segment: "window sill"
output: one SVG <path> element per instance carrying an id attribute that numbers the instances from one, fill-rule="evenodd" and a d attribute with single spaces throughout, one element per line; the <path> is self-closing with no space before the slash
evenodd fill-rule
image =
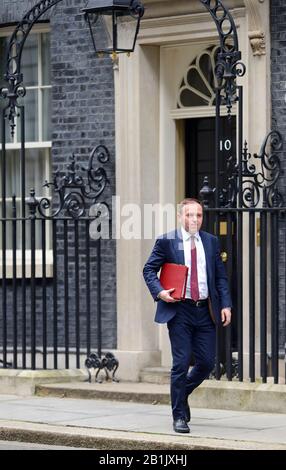
<path id="1" fill-rule="evenodd" d="M 40 149 L 51 148 L 52 146 L 52 142 L 50 141 L 38 141 L 34 142 L 25 142 L 25 149 Z M 19 143 L 6 143 L 5 147 L 7 151 L 8 150 L 17 150 L 21 149 L 21 143 L 17 142 Z M 2 150 L 2 143 L 0 143 L 0 150 Z"/>
<path id="2" fill-rule="evenodd" d="M 6 250 L 6 274 L 5 279 L 13 279 L 13 250 Z M 42 278 L 43 276 L 42 254 L 42 250 L 36 250 L 35 255 L 35 278 Z M 46 261 L 45 265 L 46 273 L 46 278 L 53 278 L 53 254 L 52 250 L 46 250 Z M 22 250 L 16 250 L 16 279 L 22 279 Z M 31 278 L 31 251 L 26 249 L 25 270 L 26 270 L 25 277 L 27 278 Z M 3 271 L 2 252 L 0 249 L 0 279 L 3 279 Z"/>

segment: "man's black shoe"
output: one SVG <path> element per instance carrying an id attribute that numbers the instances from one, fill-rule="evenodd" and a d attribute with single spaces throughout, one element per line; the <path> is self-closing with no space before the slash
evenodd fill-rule
<path id="1" fill-rule="evenodd" d="M 191 421 L 191 413 L 190 408 L 188 402 L 188 398 L 186 398 L 185 407 L 185 418 L 187 423 Z"/>
<path id="2" fill-rule="evenodd" d="M 175 432 L 182 433 L 189 433 L 190 431 L 189 427 L 184 419 L 176 419 L 178 420 L 174 420 L 173 424 L 173 428 Z"/>

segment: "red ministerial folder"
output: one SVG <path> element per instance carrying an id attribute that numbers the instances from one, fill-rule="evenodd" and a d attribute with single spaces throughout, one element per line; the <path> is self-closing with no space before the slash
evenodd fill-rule
<path id="1" fill-rule="evenodd" d="M 161 269 L 160 278 L 160 282 L 165 291 L 175 287 L 175 291 L 170 294 L 174 299 L 179 300 L 185 300 L 186 289 L 188 274 L 188 267 L 184 265 L 172 263 L 164 263 Z"/>

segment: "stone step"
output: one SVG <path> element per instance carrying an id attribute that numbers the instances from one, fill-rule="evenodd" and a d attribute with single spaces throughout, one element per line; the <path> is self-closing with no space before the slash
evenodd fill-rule
<path id="1" fill-rule="evenodd" d="M 159 367 L 148 367 L 143 369 L 142 369 L 139 376 L 140 380 L 140 382 L 148 383 L 161 384 L 170 384 L 170 370 L 169 368 Z"/>
<path id="2" fill-rule="evenodd" d="M 96 383 L 80 382 L 75 383 L 65 384 L 46 384 L 36 385 L 35 394 L 42 397 L 47 396 L 66 398 L 93 399 L 98 399 L 120 401 L 153 404 L 170 404 L 169 386 L 162 384 L 139 383 L 111 382 Z"/>
<path id="3" fill-rule="evenodd" d="M 275 413 L 282 413 L 286 414 L 286 385 L 276 385 L 269 383 L 265 384 L 257 383 L 247 383 L 210 380 L 206 380 L 193 393 L 190 398 L 190 406 L 196 408 L 205 408 L 226 410 L 249 411 Z M 78 382 L 79 383 L 49 384 L 37 385 L 35 393 L 39 396 L 47 396 L 90 399 L 97 399 L 157 404 L 170 404 L 170 388 L 168 384 L 141 383 L 123 383 L 105 382 L 101 384 L 96 383 Z"/>

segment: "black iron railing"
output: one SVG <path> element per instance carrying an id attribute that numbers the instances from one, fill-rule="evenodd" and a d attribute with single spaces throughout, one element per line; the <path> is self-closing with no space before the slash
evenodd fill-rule
<path id="1" fill-rule="evenodd" d="M 68 174 L 61 176 L 56 172 L 51 183 L 46 181 L 44 186 L 52 188 L 53 204 L 49 198 L 37 198 L 33 189 L 30 193 L 30 197 L 25 200 L 27 208 L 25 218 L 18 214 L 15 194 L 12 198 L 12 217 L 0 217 L 2 229 L 2 272 L 0 293 L 2 309 L 1 321 L 3 358 L 1 360 L 3 367 L 24 368 L 59 368 L 59 358 L 64 357 L 60 367 L 70 368 L 70 356 L 76 357 L 73 366 L 79 368 L 84 365 L 84 361 L 96 344 L 97 355 L 104 369 L 111 362 L 102 353 L 102 243 L 112 243 L 112 240 L 103 240 L 94 233 L 91 237 L 91 223 L 96 222 L 97 230 L 102 230 L 99 220 L 105 202 L 99 204 L 98 199 L 103 193 L 108 182 L 107 174 L 103 166 L 109 162 L 109 152 L 105 146 L 100 145 L 91 152 L 87 167 L 77 171 L 75 157 L 72 156 L 68 169 Z M 17 258 L 17 235 L 24 224 L 24 236 L 21 240 L 21 245 L 25 250 L 24 258 Z M 7 244 L 7 232 L 11 237 L 12 262 L 8 264 L 6 248 Z M 5 165 L 5 154 L 2 153 L 2 170 Z M 51 243 L 51 250 L 46 249 Z M 93 207 L 91 216 L 89 208 Z M 48 265 L 51 272 L 47 273 Z"/>
<path id="2" fill-rule="evenodd" d="M 223 370 L 229 380 L 236 376 L 240 381 L 247 377 L 253 382 L 260 376 L 265 383 L 268 376 L 272 376 L 275 384 L 279 382 L 279 376 L 285 381 L 285 368 L 281 366 L 285 358 L 283 329 L 279 337 L 279 325 L 285 317 L 285 279 L 279 284 L 279 269 L 285 269 L 286 262 L 285 253 L 279 248 L 286 243 L 286 207 L 282 192 L 279 187 L 279 179 L 282 173 L 280 156 L 283 149 L 282 135 L 277 131 L 271 131 L 264 141 L 260 153 L 251 156 L 245 143 L 240 163 L 231 155 L 225 168 L 228 177 L 228 187 L 219 189 L 210 188 L 206 177 L 201 192 L 205 207 L 205 228 L 221 238 L 222 258 L 226 265 L 234 301 L 232 325 L 224 331 L 218 328 L 217 355 L 215 377 L 220 378 Z"/>

